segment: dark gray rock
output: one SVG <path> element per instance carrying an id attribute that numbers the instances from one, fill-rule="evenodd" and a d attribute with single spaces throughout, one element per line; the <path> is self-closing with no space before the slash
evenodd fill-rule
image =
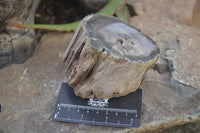
<path id="1" fill-rule="evenodd" d="M 23 63 L 26 59 L 32 55 L 35 45 L 35 34 L 34 30 L 30 29 L 21 29 L 14 27 L 13 27 L 8 24 L 14 23 L 33 24 L 34 22 L 34 14 L 36 9 L 39 2 L 39 0 L 4 0 L 0 2 L 0 24 L 1 22 L 0 29 L 0 68 L 1 68 L 8 65 L 12 63 Z"/>
<path id="2" fill-rule="evenodd" d="M 87 11 L 94 12 L 96 12 L 102 8 L 104 8 L 102 7 L 106 5 L 106 2 L 107 4 L 109 0 L 79 0 L 79 2 L 81 6 L 83 9 L 87 9 Z"/>

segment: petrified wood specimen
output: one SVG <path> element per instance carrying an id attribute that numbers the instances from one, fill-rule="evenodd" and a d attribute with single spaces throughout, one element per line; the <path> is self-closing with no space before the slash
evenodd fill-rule
<path id="1" fill-rule="evenodd" d="M 116 18 L 103 15 L 89 15 L 83 19 L 81 23 L 77 29 L 66 51 L 66 54 L 64 58 L 64 62 L 66 63 L 66 70 L 67 80 L 68 84 L 74 88 L 75 94 L 84 98 L 109 98 L 122 96 L 127 94 L 136 90 L 142 81 L 147 70 L 150 67 L 157 61 L 159 57 L 160 51 L 156 44 L 148 37 L 132 26 L 128 24 L 123 21 Z"/>

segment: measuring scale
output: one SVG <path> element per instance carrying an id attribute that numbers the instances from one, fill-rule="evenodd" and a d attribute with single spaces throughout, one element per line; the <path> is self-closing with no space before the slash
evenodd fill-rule
<path id="1" fill-rule="evenodd" d="M 106 99 L 82 99 L 82 98 L 75 95 L 72 87 L 71 87 L 66 83 L 62 83 L 60 90 L 54 110 L 52 116 L 52 120 L 57 121 L 69 122 L 76 123 L 82 123 L 98 125 L 112 126 L 119 127 L 139 127 L 140 125 L 141 112 L 142 94 L 142 89 L 137 89 L 136 91 L 129 94 L 128 95 L 116 98 Z"/>

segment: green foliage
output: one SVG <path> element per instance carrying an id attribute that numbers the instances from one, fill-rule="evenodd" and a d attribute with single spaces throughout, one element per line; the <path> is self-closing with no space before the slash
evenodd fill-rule
<path id="1" fill-rule="evenodd" d="M 110 0 L 106 6 L 98 12 L 98 14 L 111 15 L 116 14 L 116 16 L 125 21 L 129 22 L 129 13 L 127 7 L 125 5 L 126 0 Z M 67 32 L 75 30 L 78 26 L 80 22 L 81 21 L 77 21 L 72 23 L 66 24 L 60 24 L 62 25 L 54 24 L 35 24 L 31 25 L 27 24 L 12 24 L 10 25 L 15 26 L 20 28 L 24 28 L 41 29 L 45 30 L 62 31 L 67 31 Z"/>
<path id="2" fill-rule="evenodd" d="M 130 20 L 130 15 L 127 7 L 124 3 L 124 5 L 121 5 L 120 7 L 115 13 L 117 17 L 127 22 L 131 21 Z"/>

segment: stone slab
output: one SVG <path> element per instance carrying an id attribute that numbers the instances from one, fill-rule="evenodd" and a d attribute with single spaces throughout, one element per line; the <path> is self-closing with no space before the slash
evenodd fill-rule
<path id="1" fill-rule="evenodd" d="M 161 74 L 151 68 L 146 78 L 141 86 L 144 92 L 143 97 L 142 111 L 141 128 L 119 128 L 99 126 L 95 126 L 83 124 L 78 124 L 55 122 L 50 121 L 51 114 L 59 91 L 59 87 L 65 76 L 64 69 L 64 65 L 62 62 L 65 50 L 73 34 L 51 33 L 43 36 L 33 56 L 23 64 L 16 64 L 3 69 L 0 72 L 0 101 L 4 109 L 0 114 L 0 129 L 5 133 L 30 132 L 45 133 L 58 132 L 62 133 L 69 132 L 77 132 L 81 133 L 92 132 L 97 132 L 101 133 L 106 132 L 112 133 L 113 132 L 141 132 L 152 131 L 152 132 L 160 130 L 167 129 L 176 125 L 180 125 L 198 121 L 200 120 L 200 90 L 192 87 L 183 85 L 178 82 L 169 83 L 164 79 L 163 79 Z"/>

